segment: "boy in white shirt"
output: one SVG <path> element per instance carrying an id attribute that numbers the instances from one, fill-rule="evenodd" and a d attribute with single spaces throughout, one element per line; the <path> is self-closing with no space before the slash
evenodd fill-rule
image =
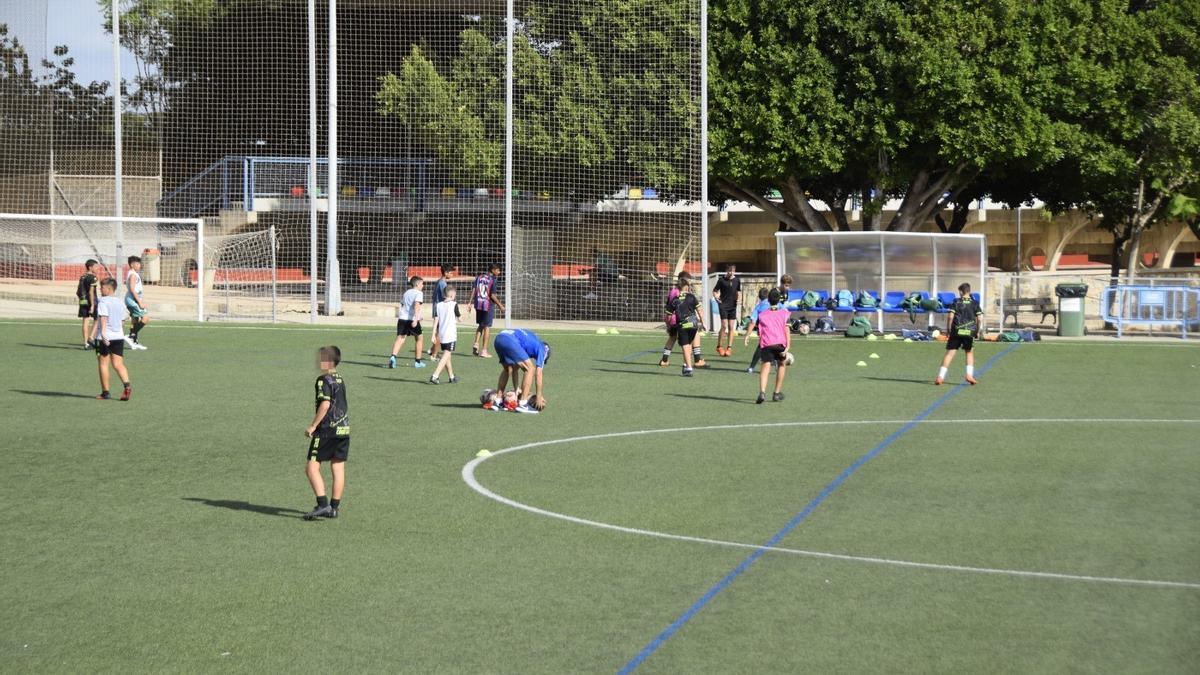
<path id="1" fill-rule="evenodd" d="M 434 372 L 429 381 L 432 384 L 439 384 L 438 378 L 443 369 L 449 373 L 449 384 L 457 383 L 458 378 L 454 376 L 451 360 L 457 338 L 457 322 L 459 315 L 459 309 L 455 299 L 456 294 L 453 287 L 447 286 L 444 292 L 444 300 L 435 306 L 435 337 L 440 343 L 441 355 Z"/>
<path id="2" fill-rule="evenodd" d="M 423 278 L 414 275 L 410 280 L 410 289 L 403 295 L 398 314 L 397 333 L 388 363 L 388 368 L 395 368 L 397 355 L 408 336 L 415 336 L 415 343 L 414 368 L 425 368 L 422 358 L 423 339 L 421 323 L 423 298 Z"/>
<path id="3" fill-rule="evenodd" d="M 120 298 L 114 296 L 117 286 L 116 279 L 108 278 L 100 283 L 101 297 L 97 303 L 97 311 L 96 332 L 93 340 L 97 354 L 101 392 L 96 398 L 102 400 L 112 399 L 109 390 L 110 377 L 109 370 L 110 361 L 121 380 L 124 388 L 120 400 L 127 401 L 132 397 L 130 379 L 124 364 L 123 355 L 125 344 L 122 321 L 130 315 L 125 304 Z"/>
<path id="4" fill-rule="evenodd" d="M 129 256 L 128 261 L 129 271 L 126 278 L 126 290 L 125 303 L 132 321 L 131 330 L 129 335 L 130 341 L 128 345 L 131 350 L 146 350 L 145 346 L 141 344 L 139 334 L 150 321 L 143 296 L 142 279 L 140 273 L 142 262 L 139 256 Z"/>

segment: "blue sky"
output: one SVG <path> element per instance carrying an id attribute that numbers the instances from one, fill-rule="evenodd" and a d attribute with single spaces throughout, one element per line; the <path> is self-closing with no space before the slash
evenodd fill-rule
<path id="1" fill-rule="evenodd" d="M 54 45 L 66 44 L 70 49 L 69 54 L 75 58 L 74 71 L 81 82 L 112 81 L 111 36 L 104 31 L 102 15 L 96 0 L 0 0 L 0 23 L 8 23 L 10 35 L 18 38 L 29 46 L 31 51 L 41 48 L 39 34 L 43 27 L 46 31 L 45 48 L 47 55 Z M 131 54 L 122 49 L 122 75 L 128 82 L 136 72 L 135 62 Z"/>

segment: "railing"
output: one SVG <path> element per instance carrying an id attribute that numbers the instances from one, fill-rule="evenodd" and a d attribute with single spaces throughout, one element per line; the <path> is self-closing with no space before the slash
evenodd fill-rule
<path id="1" fill-rule="evenodd" d="M 1101 302 L 1102 308 L 1101 313 L 1104 320 L 1116 326 L 1118 337 L 1122 337 L 1126 326 L 1145 326 L 1151 331 L 1157 326 L 1178 328 L 1183 340 L 1187 338 L 1188 327 L 1200 325 L 1200 288 L 1181 286 L 1119 285 L 1103 288 Z"/>

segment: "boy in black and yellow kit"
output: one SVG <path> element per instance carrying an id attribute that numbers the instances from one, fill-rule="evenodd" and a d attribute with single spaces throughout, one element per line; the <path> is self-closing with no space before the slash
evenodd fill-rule
<path id="1" fill-rule="evenodd" d="M 315 384 L 316 411 L 312 422 L 305 430 L 306 436 L 311 439 L 306 462 L 305 472 L 316 497 L 317 507 L 303 516 L 307 521 L 319 518 L 336 518 L 345 486 L 345 463 L 348 457 L 350 438 L 350 431 L 345 384 L 335 369 L 340 362 L 340 350 L 335 346 L 326 346 L 318 349 L 318 367 L 322 371 Z M 324 480 L 320 470 L 320 462 L 329 461 L 333 482 L 333 500 L 327 499 Z"/>

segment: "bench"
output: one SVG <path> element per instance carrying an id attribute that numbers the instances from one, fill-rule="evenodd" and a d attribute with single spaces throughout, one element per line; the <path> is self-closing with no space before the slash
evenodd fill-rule
<path id="1" fill-rule="evenodd" d="M 1041 312 L 1041 319 L 1038 324 L 1043 324 L 1047 316 L 1053 317 L 1056 324 L 1058 311 L 1056 302 L 1052 298 L 1043 297 L 1041 298 L 1016 298 L 1003 300 L 1002 327 L 1010 316 L 1016 325 L 1017 321 L 1017 314 L 1022 311 Z"/>

